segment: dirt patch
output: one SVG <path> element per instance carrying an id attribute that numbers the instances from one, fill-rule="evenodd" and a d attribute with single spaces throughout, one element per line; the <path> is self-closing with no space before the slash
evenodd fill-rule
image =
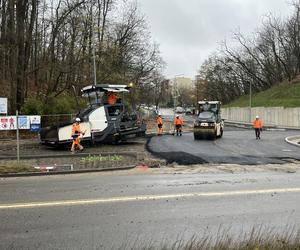
<path id="1" fill-rule="evenodd" d="M 164 169 L 151 169 L 151 172 L 161 174 L 161 173 L 172 174 L 203 174 L 210 173 L 208 174 L 231 173 L 233 174 L 238 173 L 263 172 L 277 172 L 290 173 L 292 174 L 298 172 L 300 169 L 300 164 L 295 163 L 291 164 L 277 164 L 259 165 L 255 166 L 251 165 L 247 165 L 225 164 L 217 165 L 207 164 L 183 165 L 179 165 L 175 163 L 167 165 Z"/>

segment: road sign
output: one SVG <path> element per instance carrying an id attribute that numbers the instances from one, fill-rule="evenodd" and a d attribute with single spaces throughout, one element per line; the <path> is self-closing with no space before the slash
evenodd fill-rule
<path id="1" fill-rule="evenodd" d="M 4 98 L 0 97 L 0 114 L 7 114 L 7 98 Z"/>

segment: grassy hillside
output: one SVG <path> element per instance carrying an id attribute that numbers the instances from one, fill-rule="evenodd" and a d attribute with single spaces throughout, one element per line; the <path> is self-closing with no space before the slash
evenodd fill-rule
<path id="1" fill-rule="evenodd" d="M 280 106 L 287 107 L 300 107 L 300 80 L 298 79 L 292 82 L 284 82 L 277 85 L 265 91 L 253 94 L 252 97 L 252 107 L 262 107 L 260 106 L 269 107 L 276 107 Z M 223 107 L 249 107 L 249 95 L 243 96 L 230 103 Z"/>

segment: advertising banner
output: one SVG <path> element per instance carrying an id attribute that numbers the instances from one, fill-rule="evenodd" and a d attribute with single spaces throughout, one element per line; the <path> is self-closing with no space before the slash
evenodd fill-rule
<path id="1" fill-rule="evenodd" d="M 34 132 L 38 132 L 40 129 L 41 121 L 41 117 L 39 116 L 20 116 L 18 117 L 19 129 L 29 130 L 29 129 Z M 16 130 L 17 127 L 16 122 L 16 116 L 0 116 L 0 130 Z"/>
<path id="2" fill-rule="evenodd" d="M 30 129 L 30 120 L 28 116 L 20 116 L 18 117 L 19 129 Z"/>
<path id="3" fill-rule="evenodd" d="M 0 130 L 15 130 L 16 128 L 16 120 L 15 116 L 0 116 Z"/>
<path id="4" fill-rule="evenodd" d="M 33 132 L 39 132 L 41 127 L 41 117 L 39 116 L 30 116 L 30 131 Z"/>

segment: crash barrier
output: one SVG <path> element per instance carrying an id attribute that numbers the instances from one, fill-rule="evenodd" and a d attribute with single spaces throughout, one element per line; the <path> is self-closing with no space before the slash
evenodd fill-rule
<path id="1" fill-rule="evenodd" d="M 263 120 L 263 124 L 271 126 L 279 127 L 294 128 L 300 128 L 300 108 L 295 108 L 273 107 L 267 107 L 243 108 L 233 107 L 235 108 L 222 108 L 221 110 L 222 114 L 222 118 L 229 121 L 238 122 L 243 122 L 248 123 L 254 120 L 257 115 Z"/>

